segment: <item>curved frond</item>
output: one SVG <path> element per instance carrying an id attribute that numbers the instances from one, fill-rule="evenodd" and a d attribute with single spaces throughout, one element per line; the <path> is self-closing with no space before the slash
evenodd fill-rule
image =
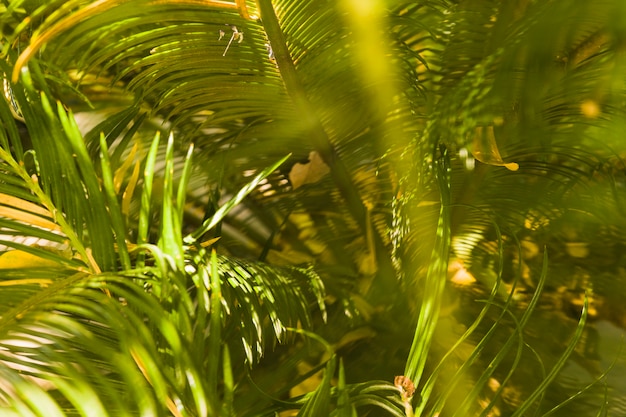
<path id="1" fill-rule="evenodd" d="M 623 293 L 624 170 L 626 150 L 620 136 L 626 127 L 623 0 L 599 0 L 582 6 L 571 0 L 464 1 L 242 0 L 91 0 L 15 1 L 1 6 L 3 98 L 0 102 L 0 298 L 6 301 L 0 314 L 0 356 L 7 366 L 0 371 L 0 404 L 12 414 L 63 413 L 115 415 L 265 415 L 298 408 L 302 415 L 352 416 L 358 411 L 399 416 L 414 411 L 488 414 L 559 408 L 539 401 L 544 393 L 561 393 L 547 386 L 566 362 L 549 351 L 566 338 L 535 348 L 541 313 L 538 290 L 560 299 L 590 290 L 593 296 L 616 303 Z M 430 367 L 452 336 L 440 336 L 437 318 L 472 329 L 450 344 L 473 348 L 448 384 L 442 367 Z M 303 327 L 325 337 L 337 351 L 321 353 L 291 338 L 287 329 Z M 465 314 L 477 314 L 480 321 L 444 314 L 448 297 L 456 297 Z M 403 373 L 398 384 L 352 381 L 351 374 L 377 379 Z M 294 388 L 326 366 L 326 373 L 301 396 Z M 509 401 L 502 393 L 509 388 L 530 395 L 528 403 Z M 412 403 L 406 387 L 413 378 L 423 396 Z M 604 305 L 600 314 L 623 327 L 624 321 Z M 515 384 L 526 376 L 541 389 L 528 391 Z M 565 319 L 581 309 L 561 299 Z M 473 282 L 461 284 L 446 276 L 461 271 Z M 493 288 L 487 307 L 466 300 L 486 297 L 486 288 Z M 340 357 L 338 386 L 333 388 L 336 355 Z M 545 250 L 554 255 L 547 266 L 538 255 Z M 586 340 L 580 319 L 574 339 Z M 390 360 L 384 369 L 372 365 L 382 357 Z M 566 319 L 560 336 L 577 325 Z M 443 153 L 450 168 L 437 170 Z M 76 112 L 93 118 L 77 124 Z M 524 293 L 535 294 L 526 306 Z"/>

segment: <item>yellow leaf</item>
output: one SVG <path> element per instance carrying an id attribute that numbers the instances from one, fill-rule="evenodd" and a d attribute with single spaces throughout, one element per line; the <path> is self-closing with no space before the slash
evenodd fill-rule
<path id="1" fill-rule="evenodd" d="M 519 169 L 519 165 L 514 162 L 505 162 L 502 158 L 498 149 L 495 138 L 493 126 L 479 126 L 475 128 L 473 142 L 473 149 L 472 153 L 475 159 L 487 165 L 499 166 L 503 166 L 512 171 L 516 171 Z"/>
<path id="2" fill-rule="evenodd" d="M 23 223 L 51 230 L 60 230 L 60 227 L 52 221 L 52 214 L 46 209 L 36 204 L 29 201 L 12 196 L 0 193 L 0 200 L 2 204 L 0 207 L 0 217 L 7 218 L 23 222 Z"/>
<path id="3" fill-rule="evenodd" d="M 10 280 L 0 281 L 0 287 L 5 286 L 29 285 L 33 284 L 37 284 L 42 287 L 46 287 L 51 284 L 52 284 L 52 280 L 48 279 L 40 278 L 33 278 L 29 279 L 24 279 Z"/>
<path id="4" fill-rule="evenodd" d="M 474 284 L 476 281 L 475 277 L 465 268 L 462 261 L 458 260 L 454 260 L 449 263 L 448 271 L 448 275 L 451 282 L 459 286 L 468 286 Z"/>
<path id="5" fill-rule="evenodd" d="M 0 269 L 9 269 L 32 268 L 43 268 L 60 267 L 59 263 L 46 259 L 40 257 L 24 251 L 18 250 L 10 250 L 0 256 Z M 8 285 L 6 284 L 0 284 L 1 285 Z"/>
<path id="6" fill-rule="evenodd" d="M 135 157 L 138 149 L 138 145 L 136 142 L 131 149 L 129 154 L 121 165 L 116 171 L 113 179 L 115 192 L 118 193 L 124 180 L 129 169 L 135 160 Z"/>
<path id="7" fill-rule="evenodd" d="M 289 174 L 289 179 L 294 190 L 304 185 L 315 183 L 322 179 L 325 175 L 329 173 L 330 169 L 322 159 L 320 155 L 315 150 L 309 153 L 309 162 L 304 164 L 296 163 L 292 168 Z"/>
<path id="8" fill-rule="evenodd" d="M 132 173 L 128 183 L 123 193 L 122 198 L 122 212 L 127 218 L 130 213 L 130 206 L 134 195 L 134 191 L 138 182 L 139 178 L 140 170 L 140 161 L 137 161 L 135 165 Z"/>
<path id="9" fill-rule="evenodd" d="M 211 245 L 216 242 L 221 238 L 219 236 L 208 240 L 201 243 L 201 246 L 205 248 Z"/>

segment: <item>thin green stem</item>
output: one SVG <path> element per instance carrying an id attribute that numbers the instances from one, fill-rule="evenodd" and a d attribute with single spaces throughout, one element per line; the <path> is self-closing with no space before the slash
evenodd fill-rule
<path id="1" fill-rule="evenodd" d="M 330 168 L 330 174 L 341 195 L 346 202 L 351 215 L 363 231 L 369 230 L 372 226 L 369 222 L 367 209 L 353 181 L 349 171 L 339 156 L 307 96 L 307 94 L 288 49 L 283 32 L 273 7 L 271 0 L 258 0 L 258 5 L 261 15 L 264 28 L 270 43 L 286 90 L 295 105 L 297 114 L 301 116 L 312 145 L 324 161 Z M 394 276 L 392 262 L 381 238 L 378 233 L 374 233 L 374 241 L 380 276 L 391 280 Z"/>

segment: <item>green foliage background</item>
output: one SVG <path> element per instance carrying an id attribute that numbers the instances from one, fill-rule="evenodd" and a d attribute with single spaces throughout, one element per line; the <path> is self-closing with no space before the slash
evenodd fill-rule
<path id="1" fill-rule="evenodd" d="M 422 0 L 277 0 L 239 1 L 155 0 L 5 0 L 0 8 L 4 100 L 0 100 L 0 218 L 2 253 L 0 260 L 0 405 L 6 416 L 290 416 L 331 416 L 606 415 L 620 412 L 622 380 L 610 376 L 624 365 L 614 335 L 621 334 L 626 267 L 623 260 L 624 174 L 626 2 L 602 0 L 582 4 L 573 0 Z"/>

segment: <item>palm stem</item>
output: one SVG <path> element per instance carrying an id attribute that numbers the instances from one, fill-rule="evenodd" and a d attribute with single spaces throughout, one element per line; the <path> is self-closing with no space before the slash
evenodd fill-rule
<path id="1" fill-rule="evenodd" d="M 282 29 L 270 0 L 258 0 L 258 6 L 262 17 L 263 25 L 272 48 L 285 88 L 296 108 L 296 113 L 303 117 L 303 122 L 313 147 L 329 167 L 331 176 L 341 195 L 346 202 L 351 215 L 362 231 L 369 230 L 372 226 L 368 219 L 368 211 L 359 192 L 350 175 L 349 171 L 339 157 L 336 150 L 308 98 L 288 49 Z M 392 263 L 379 234 L 374 233 L 374 241 L 379 270 L 383 278 L 390 278 L 394 275 Z"/>

